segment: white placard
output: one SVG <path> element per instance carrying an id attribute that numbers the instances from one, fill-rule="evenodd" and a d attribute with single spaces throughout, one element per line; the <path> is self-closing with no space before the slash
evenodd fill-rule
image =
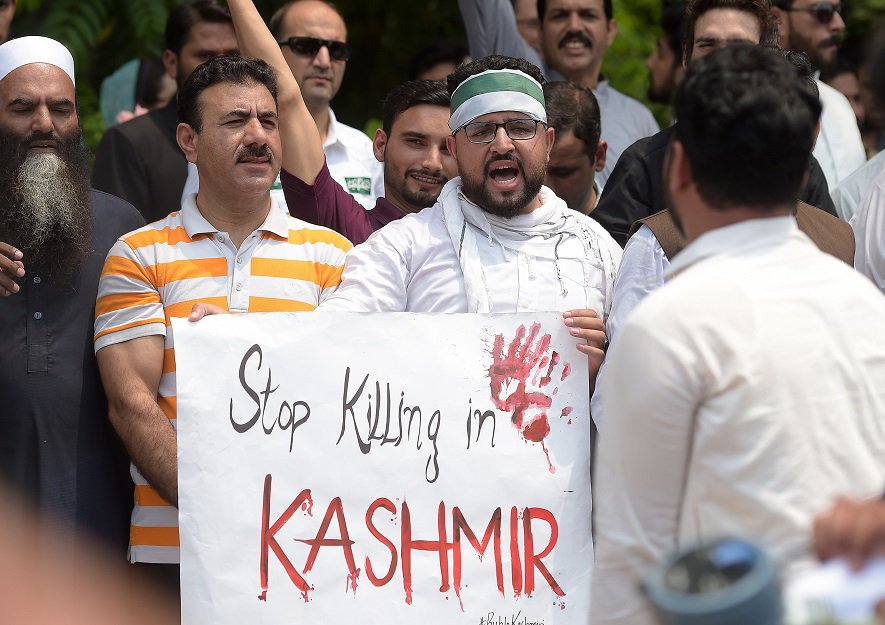
<path id="1" fill-rule="evenodd" d="M 422 314 L 281 313 L 213 316 L 195 324 L 174 319 L 178 401 L 179 494 L 182 555 L 182 614 L 184 624 L 470 623 L 474 625 L 584 624 L 588 621 L 591 568 L 589 406 L 586 357 L 578 351 L 559 314 L 450 315 Z"/>

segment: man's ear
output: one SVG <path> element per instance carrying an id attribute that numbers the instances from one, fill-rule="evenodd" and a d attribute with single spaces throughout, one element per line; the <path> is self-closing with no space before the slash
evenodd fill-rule
<path id="1" fill-rule="evenodd" d="M 188 162 L 197 164 L 197 147 L 199 139 L 199 135 L 190 125 L 183 123 L 179 123 L 176 129 L 176 139 L 180 148 L 184 153 Z"/>
<path id="2" fill-rule="evenodd" d="M 786 46 L 787 47 L 790 35 L 790 26 L 787 14 L 783 9 L 777 6 L 771 6 L 772 15 L 775 17 L 777 23 L 779 39 L 779 45 Z"/>
<path id="3" fill-rule="evenodd" d="M 552 126 L 546 127 L 547 141 L 548 141 L 546 153 L 547 153 L 545 162 L 549 162 L 550 155 L 555 142 L 555 130 Z"/>
<path id="4" fill-rule="evenodd" d="M 176 54 L 167 48 L 163 53 L 162 58 L 162 62 L 166 72 L 177 84 L 178 72 L 178 58 Z"/>
<path id="5" fill-rule="evenodd" d="M 384 162 L 385 153 L 388 137 L 384 130 L 380 128 L 376 130 L 373 142 L 373 150 L 375 158 L 380 162 Z"/>
<path id="6" fill-rule="evenodd" d="M 618 27 L 616 19 L 612 18 L 608 23 L 607 36 L 607 47 L 611 46 L 617 34 Z"/>
<path id="7" fill-rule="evenodd" d="M 667 175 L 666 185 L 668 185 L 671 192 L 682 190 L 694 183 L 693 168 L 689 160 L 683 144 L 679 141 L 675 140 L 671 142 L 668 152 L 669 166 L 665 168 Z"/>
<path id="8" fill-rule="evenodd" d="M 594 170 L 597 172 L 601 172 L 604 168 L 606 160 L 608 146 L 606 141 L 600 138 L 597 148 L 594 163 Z"/>
<path id="9" fill-rule="evenodd" d="M 457 146 L 456 141 L 454 136 L 448 135 L 446 138 L 446 145 L 449 152 L 452 156 L 454 158 L 457 160 Z"/>

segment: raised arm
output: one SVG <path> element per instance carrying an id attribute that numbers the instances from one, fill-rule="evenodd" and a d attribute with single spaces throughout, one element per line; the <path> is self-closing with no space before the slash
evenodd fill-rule
<path id="1" fill-rule="evenodd" d="M 229 0 L 228 4 L 233 20 L 241 52 L 245 55 L 262 59 L 274 68 L 278 81 L 279 127 L 283 150 L 283 168 L 308 184 L 312 184 L 323 165 L 325 158 L 318 129 L 303 100 L 300 88 L 285 60 L 279 45 L 268 29 L 252 0 Z"/>
<path id="2" fill-rule="evenodd" d="M 521 36 L 517 28 L 516 18 L 510 0 L 457 0 L 467 34 L 470 54 L 475 60 L 489 55 L 498 54 L 519 58 L 524 58 L 543 70 L 544 66 L 539 54 Z"/>

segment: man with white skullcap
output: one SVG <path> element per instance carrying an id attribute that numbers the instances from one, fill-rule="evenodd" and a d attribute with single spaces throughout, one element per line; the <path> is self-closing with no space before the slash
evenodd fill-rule
<path id="1" fill-rule="evenodd" d="M 434 206 L 387 225 L 348 254 L 341 286 L 319 309 L 348 310 L 444 312 L 509 312 L 566 311 L 566 321 L 586 343 L 580 347 L 590 357 L 591 385 L 602 357 L 605 339 L 603 321 L 610 307 L 610 293 L 622 250 L 595 221 L 571 209 L 543 184 L 555 131 L 547 125 L 541 73 L 535 66 L 522 59 L 492 55 L 459 67 L 448 79 L 451 106 L 449 150 L 455 157 L 460 175 L 447 183 Z"/>
<path id="2" fill-rule="evenodd" d="M 94 303 L 104 256 L 118 236 L 142 222 L 134 208 L 117 198 L 89 189 L 88 155 L 83 145 L 76 104 L 73 57 L 61 43 L 44 37 L 22 37 L 0 45 L 0 158 L 5 166 L 0 177 L 0 297 L 0 388 L 4 406 L 0 414 L 0 479 L 38 508 L 42 518 L 96 534 L 121 550 L 126 547 L 128 511 L 132 508 L 124 456 L 107 421 L 107 408 L 91 346 Z"/>

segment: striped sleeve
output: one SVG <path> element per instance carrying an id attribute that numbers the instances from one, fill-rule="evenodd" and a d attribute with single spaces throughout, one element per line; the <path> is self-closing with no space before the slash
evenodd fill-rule
<path id="1" fill-rule="evenodd" d="M 350 241 L 335 231 L 325 228 L 307 224 L 296 219 L 290 219 L 289 243 L 302 245 L 311 250 L 310 254 L 315 260 L 315 279 L 320 290 L 318 303 L 321 303 L 335 291 L 340 283 L 344 267 L 344 260 L 347 253 L 353 247 Z"/>
<path id="2" fill-rule="evenodd" d="M 94 329 L 94 348 L 96 352 L 105 346 L 146 336 L 166 334 L 166 320 L 156 275 L 156 263 L 149 260 L 148 247 L 135 247 L 140 237 L 154 229 L 149 226 L 129 234 L 117 241 L 108 254 L 100 279 L 96 307 L 96 315 Z"/>

